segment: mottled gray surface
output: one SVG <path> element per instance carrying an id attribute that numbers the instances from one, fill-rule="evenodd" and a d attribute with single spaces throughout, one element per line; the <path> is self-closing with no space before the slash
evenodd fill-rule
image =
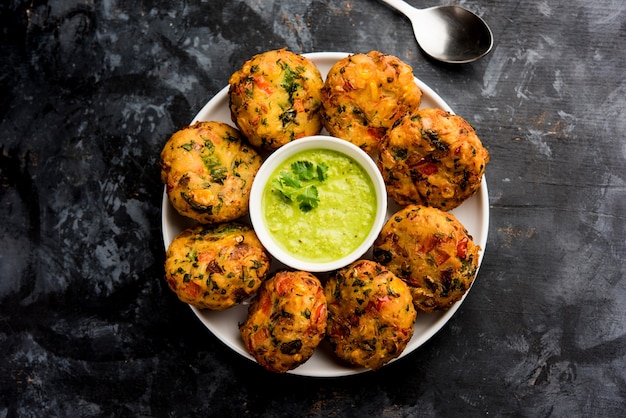
<path id="1" fill-rule="evenodd" d="M 422 416 L 620 416 L 626 408 L 626 140 L 626 4 L 622 1 L 458 1 L 491 24 L 497 41 L 491 55 L 469 66 L 449 67 L 426 60 L 415 43 L 408 20 L 375 0 L 293 1 L 121 1 L 12 1 L 0 4 L 0 318 L 0 417 L 83 416 Z M 422 348 L 376 373 L 326 380 L 268 374 L 222 345 L 164 285 L 160 214 L 161 186 L 156 161 L 162 145 L 172 132 L 187 124 L 212 95 L 227 84 L 229 75 L 254 53 L 285 46 L 296 52 L 381 50 L 411 63 L 417 76 L 436 90 L 455 110 L 473 124 L 492 155 L 487 170 L 491 208 L 490 231 L 484 262 L 472 292 L 454 318 Z"/>

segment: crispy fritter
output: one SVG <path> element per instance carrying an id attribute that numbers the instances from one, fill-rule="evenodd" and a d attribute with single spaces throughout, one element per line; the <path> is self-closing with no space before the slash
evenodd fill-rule
<path id="1" fill-rule="evenodd" d="M 360 147 L 374 157 L 377 153 L 380 140 L 399 116 L 420 106 L 422 93 L 415 81 L 411 67 L 396 57 L 375 51 L 364 54 L 354 54 L 338 61 L 330 70 L 326 78 L 322 96 L 324 128 L 332 135 L 347 140 Z"/>
<path id="2" fill-rule="evenodd" d="M 483 146 L 471 125 L 463 118 L 440 109 L 424 108 L 406 115 L 394 127 L 390 129 L 382 140 L 378 163 L 391 198 L 401 205 L 418 204 L 435 207 L 448 211 L 458 206 L 475 193 L 479 189 L 486 165 L 489 160 L 489 153 Z"/>
<path id="3" fill-rule="evenodd" d="M 262 367 L 270 371 L 282 373 L 295 368 L 305 362 L 313 355 L 316 348 L 324 337 L 326 329 L 327 317 L 326 301 L 321 283 L 317 277 L 310 273 L 302 271 L 279 271 L 264 283 L 249 308 L 247 319 L 240 326 L 240 332 L 246 348 Z"/>
<path id="4" fill-rule="evenodd" d="M 271 260 L 253 230 L 245 225 L 234 223 L 225 223 L 218 226 L 200 225 L 183 230 L 170 244 L 166 253 L 165 270 L 165 277 L 170 289 L 176 293 L 181 301 L 202 309 L 223 310 L 240 303 L 256 293 L 262 282 L 267 276 Z"/>
<path id="5" fill-rule="evenodd" d="M 408 286 L 387 268 L 371 260 L 360 260 L 338 271 L 326 284 L 324 288 L 329 310 L 327 332 L 328 338 L 336 354 L 347 362 L 376 370 L 401 354 L 412 337 L 416 313 Z"/>
<path id="6" fill-rule="evenodd" d="M 253 180 L 262 162 L 260 155 L 246 143 L 238 130 L 224 123 L 218 122 L 198 122 L 173 134 L 165 145 L 161 153 L 161 178 L 166 187 L 169 200 L 178 213 L 202 223 L 216 223 L 234 220 L 248 213 L 249 195 Z"/>
<path id="7" fill-rule="evenodd" d="M 286 50 L 280 49 L 259 54 L 244 63 L 242 67 L 231 76 L 229 82 L 229 103 L 232 119 L 253 145 L 269 150 L 274 150 L 287 143 L 299 138 L 319 134 L 322 128 L 320 112 L 321 104 L 321 90 L 323 82 L 320 72 L 313 62 L 305 57 Z"/>
<path id="8" fill-rule="evenodd" d="M 373 252 L 375 260 L 388 268 L 409 285 L 417 311 L 430 312 L 445 310 L 462 298 L 469 288 L 477 272 L 480 247 L 474 243 L 467 231 L 454 215 L 436 208 L 414 205 L 410 205 L 400 210 L 390 217 L 375 242 Z"/>

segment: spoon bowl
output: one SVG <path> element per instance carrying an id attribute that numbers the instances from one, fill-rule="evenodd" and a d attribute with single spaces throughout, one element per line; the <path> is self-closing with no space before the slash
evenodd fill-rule
<path id="1" fill-rule="evenodd" d="M 483 57 L 491 51 L 493 44 L 493 35 L 487 24 L 478 16 L 470 11 L 459 6 L 452 5 L 448 6 L 437 6 L 424 9 L 418 9 L 401 0 L 381 0 L 408 17 L 412 24 L 416 40 L 423 51 L 432 58 L 443 62 L 456 64 L 473 62 Z"/>

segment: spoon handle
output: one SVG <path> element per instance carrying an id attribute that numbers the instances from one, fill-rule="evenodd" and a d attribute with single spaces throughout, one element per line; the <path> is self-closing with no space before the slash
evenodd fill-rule
<path id="1" fill-rule="evenodd" d="M 417 12 L 420 10 L 412 6 L 406 2 L 402 0 L 380 0 L 385 3 L 404 14 L 406 16 L 410 18 Z"/>

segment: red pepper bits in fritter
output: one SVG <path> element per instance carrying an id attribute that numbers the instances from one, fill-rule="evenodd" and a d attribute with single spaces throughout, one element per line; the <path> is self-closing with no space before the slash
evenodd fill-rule
<path id="1" fill-rule="evenodd" d="M 392 215 L 383 228 L 374 245 L 373 252 L 375 260 L 388 268 L 409 285 L 415 307 L 418 311 L 427 312 L 446 310 L 462 298 L 472 284 L 478 268 L 480 247 L 474 244 L 471 237 L 455 216 L 436 208 L 414 205 L 410 205 Z"/>
<path id="2" fill-rule="evenodd" d="M 238 130 L 224 123 L 218 122 L 198 122 L 173 134 L 164 146 L 160 156 L 161 178 L 166 187 L 169 200 L 178 213 L 201 223 L 217 223 L 235 220 L 248 212 L 249 196 L 253 180 L 262 163 L 260 155 L 246 143 Z"/>
<path id="3" fill-rule="evenodd" d="M 469 123 L 461 117 L 439 109 L 424 108 L 406 115 L 393 127 L 388 130 L 381 142 L 378 164 L 386 184 L 390 197 L 400 205 L 418 204 L 435 207 L 448 211 L 458 206 L 475 193 L 479 189 L 486 165 L 489 160 L 489 154 Z"/>
<path id="4" fill-rule="evenodd" d="M 334 64 L 327 75 L 322 93 L 322 110 L 324 127 L 333 136 L 348 140 L 361 148 L 373 157 L 377 154 L 380 140 L 398 117 L 406 112 L 419 108 L 422 94 L 414 79 L 412 68 L 396 57 L 371 50 L 368 54 L 354 54 L 340 60 Z"/>
<path id="5" fill-rule="evenodd" d="M 328 338 L 336 354 L 341 358 L 353 364 L 376 370 L 401 354 L 413 335 L 416 313 L 408 286 L 387 268 L 371 260 L 360 260 L 340 270 L 328 280 L 324 288 L 329 310 L 327 332 Z"/>
<path id="6" fill-rule="evenodd" d="M 299 271 L 279 271 L 262 285 L 257 295 L 249 307 L 247 319 L 240 326 L 240 332 L 246 348 L 262 367 L 270 371 L 282 373 L 293 369 L 307 361 L 314 353 L 316 348 L 324 337 L 327 323 L 327 308 L 322 286 L 318 278 L 309 272 Z"/>
<path id="7" fill-rule="evenodd" d="M 252 229 L 245 225 L 234 223 L 225 223 L 215 227 L 200 225 L 183 230 L 170 244 L 166 253 L 165 268 L 165 278 L 171 290 L 175 292 L 181 301 L 202 309 L 223 310 L 240 303 L 256 293 L 262 282 L 267 276 L 270 265 L 270 258 Z"/>
<path id="8" fill-rule="evenodd" d="M 269 150 L 274 150 L 287 143 L 299 138 L 319 134 L 322 128 L 320 112 L 321 104 L 321 90 L 323 82 L 320 72 L 313 62 L 305 57 L 281 48 L 256 55 L 244 63 L 241 69 L 232 74 L 229 81 L 229 104 L 232 120 L 253 145 Z"/>

